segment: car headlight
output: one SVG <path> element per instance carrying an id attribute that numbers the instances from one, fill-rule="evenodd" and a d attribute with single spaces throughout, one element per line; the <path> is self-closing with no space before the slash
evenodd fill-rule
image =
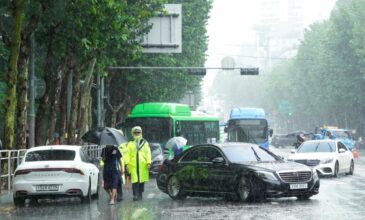
<path id="1" fill-rule="evenodd" d="M 273 173 L 265 171 L 257 171 L 256 170 L 255 175 L 263 180 L 274 183 L 279 183 L 279 181 L 275 175 Z"/>
<path id="2" fill-rule="evenodd" d="M 315 182 L 319 179 L 316 169 L 312 169 L 312 173 L 314 182 Z"/>
<path id="3" fill-rule="evenodd" d="M 333 162 L 333 158 L 327 158 L 320 161 L 322 162 L 320 163 L 325 164 Z"/>

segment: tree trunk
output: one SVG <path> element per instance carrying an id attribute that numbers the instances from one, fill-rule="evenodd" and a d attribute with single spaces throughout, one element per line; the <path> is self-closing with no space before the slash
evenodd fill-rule
<path id="1" fill-rule="evenodd" d="M 62 85 L 61 95 L 60 108 L 60 133 L 61 143 L 66 143 L 66 142 L 67 136 L 66 138 L 67 130 L 67 86 L 68 82 L 67 80 L 63 80 Z M 68 74 L 66 74 L 65 79 L 69 78 L 68 77 Z"/>
<path id="2" fill-rule="evenodd" d="M 60 110 L 60 95 L 61 93 L 63 80 L 65 76 L 65 69 L 66 65 L 63 64 L 66 62 L 62 62 L 58 69 L 55 81 L 55 84 L 53 96 L 53 103 L 51 104 L 50 117 L 48 129 L 48 139 L 50 140 L 50 144 L 54 142 L 56 126 L 57 121 Z M 58 132 L 57 130 L 58 135 L 60 134 L 59 130 Z"/>
<path id="3" fill-rule="evenodd" d="M 73 76 L 72 91 L 73 91 L 72 95 L 71 108 L 71 112 L 69 125 L 68 132 L 68 140 L 69 144 L 77 144 L 76 129 L 79 129 L 77 128 L 78 122 L 78 118 L 80 95 L 80 71 L 79 69 L 75 71 L 74 70 Z"/>
<path id="4" fill-rule="evenodd" d="M 82 87 L 81 93 L 80 114 L 79 126 L 80 130 L 77 141 L 79 144 L 81 140 L 81 136 L 89 130 L 89 126 L 90 124 L 88 118 L 89 120 L 88 114 L 89 116 L 90 107 L 91 93 L 91 89 L 93 81 L 93 75 L 94 69 L 96 62 L 96 58 L 93 58 L 90 63 L 85 78 L 84 83 Z"/>
<path id="5" fill-rule="evenodd" d="M 25 38 L 21 46 L 19 58 L 18 62 L 19 74 L 17 85 L 17 98 L 18 96 L 17 104 L 18 102 L 17 109 L 17 116 L 16 137 L 16 149 L 27 149 L 27 108 L 28 78 L 28 67 L 30 51 L 31 47 L 30 42 L 30 36 Z"/>
<path id="6" fill-rule="evenodd" d="M 53 27 L 48 31 L 49 41 L 48 39 L 47 51 L 46 62 L 44 68 L 44 79 L 46 83 L 46 89 L 45 93 L 39 102 L 39 106 L 36 114 L 36 118 L 35 123 L 36 121 L 35 132 L 35 146 L 38 146 L 44 144 L 42 138 L 42 129 L 44 124 L 49 124 L 46 120 L 45 114 L 47 111 L 50 96 L 50 92 L 52 87 L 52 75 L 53 57 L 54 59 L 53 50 L 53 44 L 55 31 Z"/>
<path id="7" fill-rule="evenodd" d="M 7 95 L 5 105 L 5 124 L 4 122 L 5 130 L 5 136 L 4 145 L 6 149 L 12 149 L 14 144 L 14 132 L 15 112 L 17 103 L 16 94 L 16 90 L 17 76 L 18 72 L 17 68 L 21 39 L 21 26 L 23 18 L 25 0 L 12 0 L 12 16 L 13 20 L 12 27 L 12 33 L 11 44 L 9 52 L 9 64 L 7 78 Z"/>

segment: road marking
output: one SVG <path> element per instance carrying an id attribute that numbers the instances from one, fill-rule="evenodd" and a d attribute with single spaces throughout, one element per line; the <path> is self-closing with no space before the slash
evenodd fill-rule
<path id="1" fill-rule="evenodd" d="M 136 219 L 140 218 L 142 214 L 146 211 L 147 211 L 147 208 L 140 208 L 136 210 L 132 215 L 132 219 Z"/>
<path id="2" fill-rule="evenodd" d="M 155 194 L 153 193 L 149 193 L 151 194 L 148 194 L 147 198 L 150 199 L 152 199 L 153 198 Z"/>

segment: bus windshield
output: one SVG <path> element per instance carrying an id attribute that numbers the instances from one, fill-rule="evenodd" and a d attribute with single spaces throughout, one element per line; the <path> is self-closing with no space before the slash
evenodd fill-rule
<path id="1" fill-rule="evenodd" d="M 236 120 L 230 120 L 229 122 L 228 137 L 228 141 L 235 142 L 244 142 L 253 143 L 257 144 L 266 142 L 268 137 L 267 133 L 268 127 L 266 119 L 240 119 Z"/>
<path id="2" fill-rule="evenodd" d="M 137 118 L 128 118 L 126 119 L 125 128 L 126 133 L 128 137 L 128 138 L 132 138 L 131 135 L 131 128 L 138 125 L 142 127 L 142 130 L 143 136 L 148 142 L 165 143 L 172 137 L 172 121 L 170 118 L 152 117 L 141 117 Z"/>

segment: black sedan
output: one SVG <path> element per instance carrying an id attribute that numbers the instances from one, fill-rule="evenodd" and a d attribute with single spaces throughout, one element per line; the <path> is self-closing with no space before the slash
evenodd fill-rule
<path id="1" fill-rule="evenodd" d="M 159 189 L 167 194 L 173 199 L 183 199 L 187 196 L 223 196 L 234 200 L 247 201 L 269 197 L 288 197 L 295 196 L 299 199 L 308 199 L 319 192 L 320 183 L 316 172 L 304 165 L 298 163 L 285 161 L 271 152 L 251 143 L 224 143 L 220 145 L 203 144 L 192 147 L 186 151 L 179 157 L 172 160 L 166 160 L 160 167 L 156 180 Z"/>

